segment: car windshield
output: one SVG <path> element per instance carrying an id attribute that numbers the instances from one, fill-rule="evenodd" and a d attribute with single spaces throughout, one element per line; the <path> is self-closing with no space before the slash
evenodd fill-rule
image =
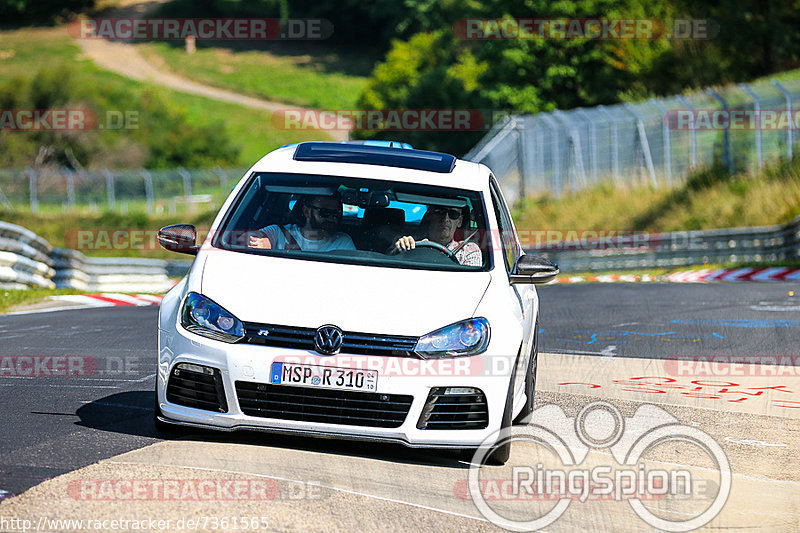
<path id="1" fill-rule="evenodd" d="M 370 179 L 282 173 L 254 173 L 236 198 L 212 242 L 215 247 L 245 253 L 271 255 L 300 259 L 376 266 L 441 270 L 485 270 L 490 268 L 490 246 L 486 224 L 486 213 L 480 192 L 454 188 Z"/>

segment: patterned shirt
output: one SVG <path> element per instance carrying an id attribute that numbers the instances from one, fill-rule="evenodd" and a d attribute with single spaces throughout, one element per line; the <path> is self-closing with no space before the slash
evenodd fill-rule
<path id="1" fill-rule="evenodd" d="M 461 265 L 468 266 L 482 266 L 483 262 L 482 253 L 477 243 L 469 242 L 462 247 L 455 255 Z M 463 241 L 459 242 L 454 240 L 447 245 L 448 249 L 452 251 L 460 245 Z"/>

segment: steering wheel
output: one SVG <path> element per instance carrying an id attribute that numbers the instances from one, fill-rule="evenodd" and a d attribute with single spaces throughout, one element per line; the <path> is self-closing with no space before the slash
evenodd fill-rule
<path id="1" fill-rule="evenodd" d="M 415 249 L 420 248 L 429 248 L 440 252 L 444 254 L 455 263 L 461 265 L 455 254 L 445 246 L 437 242 L 425 240 L 420 241 L 415 241 Z M 408 252 L 400 250 L 393 244 L 386 253 L 390 255 L 396 255 L 401 252 Z"/>

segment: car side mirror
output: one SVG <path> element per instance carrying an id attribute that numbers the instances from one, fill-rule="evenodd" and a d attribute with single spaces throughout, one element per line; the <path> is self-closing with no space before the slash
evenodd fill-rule
<path id="1" fill-rule="evenodd" d="M 555 279 L 559 272 L 558 266 L 547 259 L 542 257 L 524 254 L 519 257 L 510 277 L 512 284 L 542 284 L 547 283 Z"/>
<path id="2" fill-rule="evenodd" d="M 187 224 L 178 224 L 164 227 L 158 231 L 157 238 L 159 244 L 167 250 L 187 254 L 196 255 L 200 247 L 196 243 L 196 230 L 195 226 Z"/>

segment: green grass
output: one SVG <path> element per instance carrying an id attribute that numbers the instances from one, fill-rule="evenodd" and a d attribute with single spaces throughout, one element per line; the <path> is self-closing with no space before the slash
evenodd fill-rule
<path id="1" fill-rule="evenodd" d="M 514 219 L 519 230 L 622 230 L 658 232 L 770 225 L 787 222 L 800 214 L 800 159 L 792 163 L 781 163 L 767 168 L 755 176 L 740 174 L 731 177 L 718 169 L 703 170 L 696 173 L 683 185 L 675 189 L 655 188 L 646 186 L 626 187 L 607 184 L 556 199 L 549 196 L 528 197 L 514 207 Z"/>
<path id="2" fill-rule="evenodd" d="M 265 99 L 298 106 L 328 109 L 353 109 L 367 80 L 365 76 L 346 73 L 350 68 L 338 68 L 348 62 L 336 54 L 318 55 L 281 55 L 265 50 L 238 50 L 225 47 L 212 47 L 200 42 L 195 54 L 188 55 L 183 48 L 172 43 L 151 43 L 139 45 L 139 49 L 147 59 L 180 75 L 206 84 Z"/>
<path id="3" fill-rule="evenodd" d="M 45 299 L 50 296 L 69 294 L 78 294 L 81 292 L 70 289 L 43 289 L 5 290 L 0 287 L 0 313 L 9 311 L 12 307 L 23 304 L 31 304 Z"/>
<path id="4" fill-rule="evenodd" d="M 51 28 L 26 28 L 10 31 L 0 32 L 0 79 L 31 75 L 32 71 L 67 63 L 75 66 L 81 83 L 90 84 L 101 88 L 103 92 L 111 93 L 127 88 L 140 92 L 152 87 L 103 70 L 95 66 L 92 61 L 83 56 L 78 46 L 68 35 L 64 27 Z M 241 149 L 237 166 L 248 167 L 265 154 L 281 145 L 306 140 L 319 140 L 330 139 L 325 133 L 312 130 L 294 131 L 276 129 L 271 125 L 271 113 L 160 88 L 154 88 L 170 101 L 183 107 L 191 124 L 200 125 L 222 123 Z M 114 131 L 105 131 L 103 135 L 115 135 Z"/>

